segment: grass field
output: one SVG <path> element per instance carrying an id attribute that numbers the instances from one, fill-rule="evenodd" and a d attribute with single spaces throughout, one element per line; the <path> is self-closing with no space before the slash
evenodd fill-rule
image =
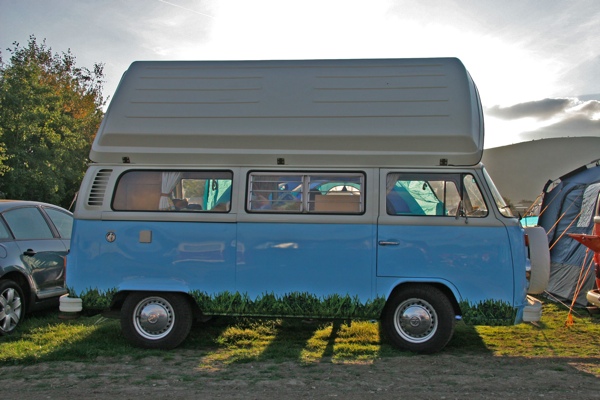
<path id="1" fill-rule="evenodd" d="M 202 356 L 203 368 L 210 369 L 213 364 L 228 364 L 258 361 L 284 362 L 291 361 L 308 364 L 319 362 L 348 363 L 366 362 L 385 357 L 411 357 L 411 353 L 398 351 L 380 337 L 380 328 L 377 322 L 362 321 L 342 322 L 335 321 L 278 319 L 272 320 L 233 318 L 219 318 L 208 324 L 195 326 L 190 335 L 181 347 L 188 350 L 197 350 Z M 135 359 L 158 356 L 167 359 L 173 354 L 169 351 L 145 350 L 131 347 L 121 335 L 119 321 L 98 316 L 81 317 L 74 320 L 59 320 L 57 311 L 30 315 L 13 335 L 0 337 L 0 362 L 6 365 L 24 365 L 47 361 L 93 361 L 98 357 L 115 357 L 126 356 Z M 466 354 L 483 354 L 510 357 L 600 358 L 600 316 L 591 315 L 585 310 L 577 310 L 572 326 L 566 326 L 568 310 L 556 304 L 544 304 L 542 322 L 535 324 L 523 324 L 506 327 L 467 326 L 458 322 L 454 337 L 442 353 L 455 355 Z M 600 376 L 600 369 L 592 372 Z"/>

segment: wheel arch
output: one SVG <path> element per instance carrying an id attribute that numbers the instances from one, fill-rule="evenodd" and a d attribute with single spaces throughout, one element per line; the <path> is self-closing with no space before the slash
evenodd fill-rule
<path id="1" fill-rule="evenodd" d="M 36 293 L 32 289 L 29 281 L 27 277 L 23 273 L 18 270 L 13 270 L 6 273 L 0 277 L 0 280 L 10 280 L 16 283 L 20 287 L 26 302 L 25 306 L 25 310 L 27 313 L 35 302 Z"/>
<path id="2" fill-rule="evenodd" d="M 130 294 L 135 293 L 140 293 L 153 294 L 157 295 L 169 293 L 170 294 L 179 294 L 183 296 L 183 297 L 190 306 L 192 310 L 194 318 L 197 319 L 201 318 L 203 314 L 196 302 L 190 294 L 182 291 L 149 290 L 123 290 L 116 293 L 113 297 L 108 312 L 117 316 L 120 312 L 122 307 L 125 300 Z"/>
<path id="3" fill-rule="evenodd" d="M 396 293 L 407 287 L 412 286 L 429 286 L 434 287 L 441 291 L 449 300 L 453 308 L 455 315 L 462 315 L 462 314 L 457 298 L 457 294 L 447 285 L 441 282 L 431 281 L 409 281 L 405 282 L 402 282 L 396 285 L 390 292 L 386 300 L 386 303 L 382 311 L 381 319 L 387 310 L 390 298 L 394 297 Z"/>

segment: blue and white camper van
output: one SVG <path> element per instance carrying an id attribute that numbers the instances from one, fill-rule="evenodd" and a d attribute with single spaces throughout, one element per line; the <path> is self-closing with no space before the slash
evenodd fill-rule
<path id="1" fill-rule="evenodd" d="M 448 59 L 396 59 L 198 62 L 134 62 L 124 75 L 92 146 L 90 166 L 81 185 L 67 267 L 68 296 L 61 298 L 61 310 L 103 309 L 120 316 L 123 335 L 134 345 L 149 348 L 174 348 L 187 337 L 194 319 L 217 315 L 346 319 L 380 319 L 387 337 L 400 348 L 418 352 L 437 352 L 451 340 L 457 318 L 473 324 L 507 324 L 540 320 L 541 303 L 530 295 L 544 290 L 548 271 L 547 244 L 543 232 L 527 234 L 512 214 L 480 162 L 483 149 L 483 116 L 476 87 L 460 60 Z"/>

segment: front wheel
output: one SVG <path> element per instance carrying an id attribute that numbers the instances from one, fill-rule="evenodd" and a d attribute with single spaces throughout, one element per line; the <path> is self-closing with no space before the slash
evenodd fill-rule
<path id="1" fill-rule="evenodd" d="M 432 353 L 437 352 L 444 348 L 453 336 L 455 320 L 454 310 L 446 295 L 435 287 L 427 285 L 412 285 L 401 289 L 392 295 L 388 301 L 382 319 L 382 326 L 387 336 L 393 344 L 402 349 L 422 353 Z"/>
<path id="2" fill-rule="evenodd" d="M 23 301 L 24 297 L 20 286 L 11 280 L 0 280 L 0 335 L 7 335 L 13 332 L 24 316 L 25 305 Z"/>
<path id="3" fill-rule="evenodd" d="M 153 349 L 173 349 L 182 343 L 189 334 L 193 320 L 192 308 L 183 295 L 175 293 L 164 293 L 158 294 L 139 292 L 130 294 L 124 302 L 121 311 L 121 327 L 124 335 L 134 346 Z"/>

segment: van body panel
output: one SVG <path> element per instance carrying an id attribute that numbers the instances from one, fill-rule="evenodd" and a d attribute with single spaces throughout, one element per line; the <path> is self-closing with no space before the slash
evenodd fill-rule
<path id="1" fill-rule="evenodd" d="M 238 223 L 238 243 L 245 250 L 237 253 L 240 257 L 237 264 L 236 287 L 237 291 L 248 294 L 252 298 L 271 292 L 280 295 L 296 292 L 308 292 L 322 298 L 336 294 L 357 296 L 364 303 L 372 298 L 372 284 L 374 264 L 374 226 L 364 224 L 286 224 Z"/>
<path id="2" fill-rule="evenodd" d="M 69 255 L 69 264 L 78 268 L 67 268 L 68 288 L 74 288 L 78 295 L 87 290 L 94 289 L 102 293 L 113 293 L 120 290 L 152 290 L 161 291 L 200 290 L 210 293 L 231 290 L 235 279 L 236 247 L 236 224 L 228 223 L 197 223 L 136 221 L 99 221 L 77 220 L 74 227 L 73 249 Z M 149 232 L 151 237 L 147 239 L 142 236 Z"/>
<path id="3" fill-rule="evenodd" d="M 68 267 L 69 285 L 79 295 L 91 287 L 84 282 L 92 280 L 96 291 L 108 294 L 123 290 L 152 290 L 194 293 L 205 308 L 205 314 L 244 314 L 237 310 L 222 308 L 217 299 L 225 293 L 236 293 L 252 304 L 266 295 L 282 299 L 288 296 L 308 293 L 321 300 L 334 295 L 355 299 L 361 304 L 378 301 L 392 292 L 395 286 L 409 282 L 426 282 L 443 285 L 455 294 L 457 302 L 475 305 L 490 299 L 520 309 L 526 305 L 526 249 L 523 245 L 523 232 L 517 220 L 503 217 L 493 205 L 481 174 L 481 164 L 474 167 L 445 167 L 413 169 L 341 168 L 326 169 L 286 168 L 289 172 L 320 173 L 327 171 L 361 173 L 365 176 L 365 207 L 361 214 L 323 214 L 257 213 L 246 210 L 245 179 L 253 168 L 230 168 L 236 178 L 232 187 L 232 208 L 227 212 L 205 213 L 118 211 L 110 209 L 114 187 L 122 174 L 130 170 L 203 170 L 207 167 L 118 165 L 111 166 L 107 188 L 96 205 L 84 194 L 94 192 L 95 179 L 107 166 L 91 165 L 82 185 L 84 195 L 77 203 L 73 248 L 68 262 L 79 266 L 74 270 Z M 389 215 L 386 211 L 386 201 L 383 193 L 389 173 L 416 175 L 470 174 L 479 181 L 489 209 L 486 218 Z M 384 303 L 380 304 L 361 317 L 377 318 Z M 106 236 L 112 232 L 118 239 L 109 244 Z M 327 316 L 326 311 L 320 310 L 319 316 Z M 245 312 L 257 315 L 250 307 Z M 388 247 L 385 242 L 398 243 Z"/>
<path id="4" fill-rule="evenodd" d="M 523 243 L 524 239 L 523 232 L 523 228 L 519 226 L 510 225 L 506 227 L 509 240 L 510 252 L 512 256 L 514 267 L 514 275 L 513 279 L 514 291 L 514 303 L 516 308 L 519 310 L 528 305 L 527 294 L 529 283 L 526 277 L 522 272 L 523 268 L 526 268 L 529 259 L 528 248 Z"/>
<path id="5" fill-rule="evenodd" d="M 375 297 L 380 298 L 389 299 L 394 291 L 404 286 L 415 284 L 425 284 L 441 286 L 448 289 L 454 299 L 459 303 L 465 300 L 461 294 L 457 286 L 453 285 L 453 280 L 449 281 L 441 279 L 429 277 L 418 278 L 412 277 L 392 277 L 378 276 L 376 279 L 376 292 Z M 507 323 L 512 324 L 512 320 Z"/>
<path id="6" fill-rule="evenodd" d="M 399 277 L 415 279 L 423 281 L 449 281 L 460 288 L 461 297 L 475 303 L 491 298 L 514 304 L 513 262 L 507 233 L 505 227 L 470 227 L 461 221 L 463 226 L 378 225 L 378 238 L 377 277 Z M 394 245 L 381 245 L 386 242 Z M 482 292 L 481 287 L 487 288 Z"/>

